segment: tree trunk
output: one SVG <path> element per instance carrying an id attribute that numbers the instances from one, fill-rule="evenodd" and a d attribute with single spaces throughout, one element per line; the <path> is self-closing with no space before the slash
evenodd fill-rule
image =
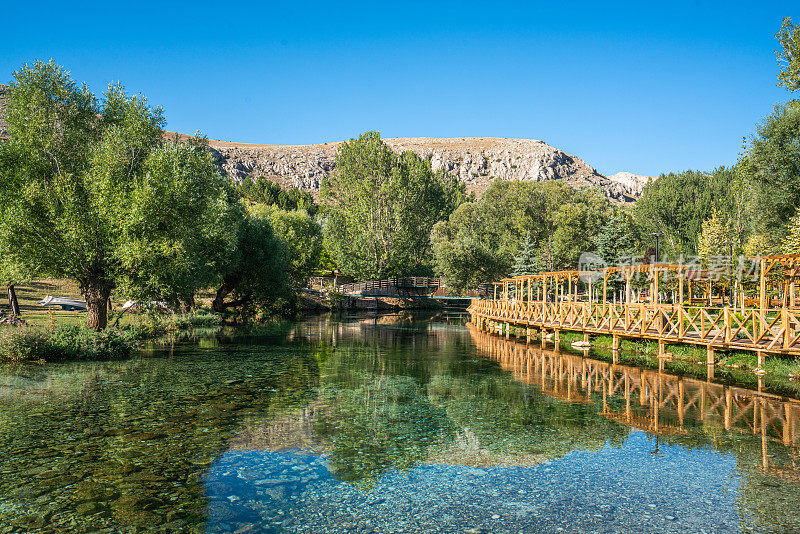
<path id="1" fill-rule="evenodd" d="M 214 299 L 212 302 L 212 310 L 218 313 L 223 313 L 227 308 L 239 306 L 246 303 L 249 299 L 246 297 L 241 297 L 231 302 L 225 302 L 225 298 L 235 290 L 241 280 L 241 276 L 237 275 L 230 275 L 232 276 L 225 277 L 221 286 L 217 291 Z"/>
<path id="2" fill-rule="evenodd" d="M 179 299 L 178 298 L 180 307 L 181 313 L 190 313 L 193 309 L 195 305 L 194 295 L 190 295 Z"/>
<path id="3" fill-rule="evenodd" d="M 15 290 L 15 285 L 10 283 L 7 287 L 7 293 L 9 304 L 11 311 L 12 315 L 18 316 L 21 314 Z"/>
<path id="4" fill-rule="evenodd" d="M 88 314 L 87 319 L 87 327 L 98 331 L 102 330 L 107 326 L 108 312 L 108 302 L 111 291 L 110 285 L 101 282 L 95 283 L 90 283 L 83 290 L 84 297 L 86 301 Z"/>

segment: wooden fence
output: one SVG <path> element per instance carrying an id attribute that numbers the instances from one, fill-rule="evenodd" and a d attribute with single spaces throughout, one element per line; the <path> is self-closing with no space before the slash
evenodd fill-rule
<path id="1" fill-rule="evenodd" d="M 497 300 L 474 300 L 468 310 L 479 328 L 484 329 L 490 324 L 559 331 L 560 330 L 611 335 L 616 337 L 646 339 L 669 343 L 682 343 L 700 345 L 710 348 L 731 349 L 800 355 L 800 310 L 784 308 L 771 309 L 747 308 L 735 312 L 729 307 L 714 308 L 675 304 L 626 304 Z"/>

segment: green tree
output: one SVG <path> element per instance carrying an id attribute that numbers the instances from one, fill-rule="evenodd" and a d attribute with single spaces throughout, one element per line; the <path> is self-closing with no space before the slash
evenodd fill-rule
<path id="1" fill-rule="evenodd" d="M 576 189 L 561 181 L 545 182 L 495 181 L 478 200 L 462 204 L 447 221 L 437 224 L 432 234 L 432 239 L 437 271 L 445 277 L 450 288 L 465 289 L 506 276 L 511 270 L 521 242 L 528 234 L 534 245 L 540 270 L 568 268 L 576 265 L 581 253 L 595 250 L 597 235 L 611 213 L 611 206 L 599 192 L 593 189 Z"/>
<path id="2" fill-rule="evenodd" d="M 753 179 L 755 226 L 756 233 L 768 235 L 772 240 L 779 241 L 785 234 L 786 225 L 794 214 L 796 206 L 800 204 L 800 102 L 793 101 L 783 105 L 776 105 L 772 114 L 767 117 L 758 128 L 756 135 L 752 138 L 745 162 L 747 172 Z"/>
<path id="3" fill-rule="evenodd" d="M 775 247 L 768 237 L 761 234 L 751 234 L 746 241 L 743 247 L 743 254 L 749 257 L 755 257 L 769 255 L 773 253 Z"/>
<path id="4" fill-rule="evenodd" d="M 251 213 L 269 218 L 276 237 L 284 242 L 289 254 L 288 274 L 292 286 L 297 289 L 307 285 L 309 277 L 319 268 L 322 254 L 322 232 L 320 224 L 304 209 L 286 211 L 275 206 L 266 206 L 262 204 L 258 204 L 250 208 Z"/>
<path id="5" fill-rule="evenodd" d="M 229 254 L 219 268 L 221 281 L 212 303 L 212 310 L 222 313 L 234 308 L 270 305 L 280 298 L 287 296 L 289 288 L 288 269 L 290 258 L 290 252 L 286 243 L 275 234 L 269 216 L 249 215 L 239 226 L 234 254 Z"/>
<path id="6" fill-rule="evenodd" d="M 710 218 L 703 222 L 701 232 L 698 240 L 697 251 L 698 255 L 703 262 L 707 264 L 715 257 L 723 256 L 728 254 L 731 240 L 731 234 L 728 222 L 718 210 L 715 210 Z"/>
<path id="7" fill-rule="evenodd" d="M 250 179 L 246 178 L 235 187 L 237 195 L 253 203 L 274 206 L 287 211 L 302 209 L 306 210 L 312 218 L 316 215 L 319 207 L 314 200 L 313 196 L 307 191 L 302 191 L 296 187 L 283 188 L 278 183 L 262 177 Z"/>
<path id="8" fill-rule="evenodd" d="M 448 217 L 464 198 L 464 186 L 454 178 L 432 171 L 430 162 L 409 151 L 399 154 L 393 153 L 376 132 L 367 132 L 358 138 L 342 143 L 337 150 L 336 170 L 323 180 L 321 189 L 327 219 L 324 225 L 326 247 L 342 272 L 362 279 L 381 278 L 396 275 L 410 275 L 430 271 L 431 257 L 430 233 L 435 223 Z"/>
<path id="9" fill-rule="evenodd" d="M 0 249 L 6 251 L 5 260 L 17 269 L 36 276 L 68 277 L 77 281 L 88 305 L 87 326 L 102 330 L 107 322 L 107 304 L 111 291 L 122 283 L 148 293 L 148 282 L 168 280 L 168 269 L 206 263 L 210 231 L 217 223 L 220 206 L 226 206 L 227 184 L 219 174 L 207 150 L 197 145 L 163 143 L 163 111 L 149 106 L 143 97 L 127 96 L 120 85 L 110 86 L 100 102 L 85 85 L 78 87 L 65 70 L 53 63 L 38 62 L 17 71 L 7 93 L 7 118 L 11 140 L 0 147 L 0 188 Z M 211 241 L 226 247 L 226 239 Z"/>
<path id="10" fill-rule="evenodd" d="M 800 89 L 800 26 L 792 24 L 791 18 L 785 16 L 780 29 L 775 36 L 779 43 L 781 48 L 775 51 L 778 61 L 781 66 L 781 70 L 778 76 L 779 81 L 777 85 L 785 87 L 790 91 L 795 91 Z"/>
<path id="11" fill-rule="evenodd" d="M 541 271 L 534 242 L 531 239 L 530 233 L 528 233 L 521 246 L 519 254 L 515 258 L 515 263 L 512 272 L 512 276 L 522 276 L 535 274 Z"/>
<path id="12" fill-rule="evenodd" d="M 628 264 L 635 261 L 635 257 L 643 252 L 642 238 L 630 212 L 619 209 L 614 214 L 602 228 L 597 239 L 597 254 L 610 265 L 621 264 Z"/>
<path id="13" fill-rule="evenodd" d="M 730 185 L 734 178 L 733 169 L 721 167 L 709 174 L 692 171 L 662 175 L 645 186 L 642 196 L 636 203 L 632 213 L 641 234 L 658 233 L 665 234 L 661 243 L 663 247 L 661 257 L 674 258 L 692 255 L 696 252 L 697 239 L 702 229 L 703 222 L 711 217 L 714 209 L 718 209 L 721 213 L 728 214 L 732 211 L 732 195 Z"/>
<path id="14" fill-rule="evenodd" d="M 796 213 L 789 223 L 787 230 L 787 235 L 782 244 L 782 252 L 785 254 L 800 254 L 800 209 L 798 209 Z"/>

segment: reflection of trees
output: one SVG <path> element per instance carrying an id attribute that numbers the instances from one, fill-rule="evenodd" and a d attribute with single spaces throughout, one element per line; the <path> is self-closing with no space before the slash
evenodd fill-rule
<path id="1" fill-rule="evenodd" d="M 504 374 L 481 376 L 478 381 L 442 376 L 437 377 L 428 385 L 428 392 L 435 405 L 443 407 L 456 428 L 469 429 L 484 449 L 493 455 L 498 455 L 506 462 L 514 462 L 514 456 L 533 456 L 541 461 L 562 456 L 574 450 L 599 451 L 607 442 L 620 447 L 628 433 L 627 429 L 598 416 L 598 407 L 593 404 L 561 402 L 542 394 L 535 388 L 518 382 Z M 485 463 L 492 463 L 491 458 L 486 458 Z"/>
<path id="2" fill-rule="evenodd" d="M 360 385 L 340 388 L 338 384 L 323 384 L 320 400 L 328 408 L 321 412 L 317 422 L 316 429 L 321 438 L 328 442 L 329 464 L 335 475 L 341 480 L 360 483 L 368 486 L 392 468 L 407 469 L 426 459 L 429 447 L 449 434 L 449 423 L 443 411 L 431 404 L 420 385 L 411 377 L 366 375 Z"/>
<path id="3" fill-rule="evenodd" d="M 470 465 L 535 464 L 577 450 L 598 450 L 608 442 L 620 445 L 627 432 L 624 428 L 597 416 L 598 409 L 593 405 L 576 405 L 559 402 L 518 381 L 500 369 L 497 363 L 481 358 L 464 358 L 473 348 L 463 339 L 463 330 L 451 336 L 430 335 L 428 330 L 405 331 L 406 341 L 388 348 L 383 345 L 363 345 L 361 338 L 344 336 L 339 330 L 335 349 L 322 351 L 320 396 L 315 410 L 317 439 L 330 456 L 330 465 L 339 479 L 369 484 L 392 468 L 404 469 L 425 461 Z M 332 332 L 317 332 L 315 340 L 325 344 Z"/>

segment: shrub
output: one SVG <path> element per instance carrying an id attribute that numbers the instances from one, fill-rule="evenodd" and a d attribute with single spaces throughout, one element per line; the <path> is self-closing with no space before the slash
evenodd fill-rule
<path id="1" fill-rule="evenodd" d="M 130 331 L 109 328 L 99 332 L 77 325 L 60 325 L 51 330 L 36 328 L 5 328 L 0 334 L 0 361 L 56 361 L 90 359 L 95 360 L 123 358 L 130 355 L 134 346 L 135 337 Z"/>

